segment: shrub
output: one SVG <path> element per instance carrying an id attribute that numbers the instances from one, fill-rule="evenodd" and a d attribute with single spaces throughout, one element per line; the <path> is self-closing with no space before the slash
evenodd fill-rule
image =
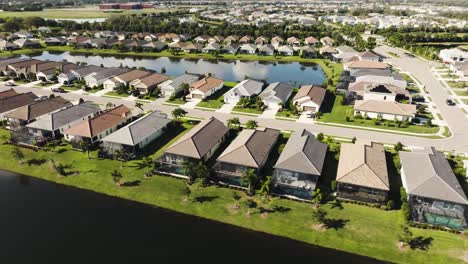
<path id="1" fill-rule="evenodd" d="M 337 184 L 335 180 L 334 179 L 331 183 L 331 190 L 333 193 L 336 189 L 336 184 Z"/>
<path id="2" fill-rule="evenodd" d="M 389 200 L 387 203 L 387 208 L 388 210 L 392 210 L 394 207 L 394 201 L 393 200 Z"/>

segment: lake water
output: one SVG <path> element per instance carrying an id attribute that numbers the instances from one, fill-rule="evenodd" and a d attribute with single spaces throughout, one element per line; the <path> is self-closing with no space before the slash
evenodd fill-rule
<path id="1" fill-rule="evenodd" d="M 197 263 L 224 262 L 225 260 L 248 263 L 277 263 L 285 261 L 304 261 L 318 263 L 383 263 L 376 260 L 330 249 L 323 248 L 300 242 L 236 227 L 133 202 L 128 201 L 7 172 L 0 170 L 0 233 L 1 263 L 129 263 Z"/>
<path id="2" fill-rule="evenodd" d="M 163 67 L 166 69 L 166 74 L 175 76 L 188 72 L 206 74 L 210 73 L 219 78 L 229 81 L 242 81 L 247 75 L 251 78 L 267 81 L 269 83 L 282 81 L 297 87 L 304 84 L 322 84 L 326 79 L 325 75 L 320 66 L 312 64 L 293 62 L 279 62 L 235 61 L 208 60 L 200 59 L 177 59 L 165 57 L 154 58 L 134 57 L 123 57 L 92 55 L 85 55 L 81 53 L 59 52 L 61 53 L 43 52 L 36 55 L 31 56 L 37 59 L 56 61 L 66 60 L 70 62 L 85 62 L 89 64 L 99 65 L 103 64 L 106 67 L 116 67 L 120 66 L 137 67 L 143 67 L 160 72 Z"/>

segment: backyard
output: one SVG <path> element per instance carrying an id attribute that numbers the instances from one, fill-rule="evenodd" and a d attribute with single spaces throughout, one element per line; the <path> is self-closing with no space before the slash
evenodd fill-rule
<path id="1" fill-rule="evenodd" d="M 224 103 L 224 99 L 223 95 L 232 88 L 239 83 L 235 82 L 229 82 L 225 81 L 224 84 L 223 88 L 217 91 L 213 94 L 200 102 L 197 105 L 197 107 L 207 108 L 218 109 L 222 107 Z"/>

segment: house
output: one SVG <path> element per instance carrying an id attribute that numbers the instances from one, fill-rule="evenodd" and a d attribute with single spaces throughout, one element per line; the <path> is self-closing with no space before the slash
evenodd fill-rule
<path id="1" fill-rule="evenodd" d="M 18 39 L 12 42 L 19 47 L 21 49 L 30 49 L 41 48 L 41 44 L 37 42 L 27 39 Z"/>
<path id="2" fill-rule="evenodd" d="M 265 37 L 261 36 L 257 38 L 256 38 L 254 43 L 256 44 L 254 45 L 261 46 L 268 44 L 268 39 Z"/>
<path id="3" fill-rule="evenodd" d="M 209 76 L 192 83 L 190 86 L 190 92 L 188 96 L 188 98 L 195 99 L 204 99 L 213 94 L 220 89 L 223 88 L 224 82 L 224 80 Z"/>
<path id="4" fill-rule="evenodd" d="M 36 78 L 39 80 L 51 81 L 57 78 L 57 74 L 59 71 L 61 75 L 62 73 L 66 75 L 70 73 L 70 71 L 78 68 L 81 67 L 73 63 L 66 62 L 64 63 L 60 63 L 56 68 L 52 68 L 41 70 L 36 73 Z"/>
<path id="5" fill-rule="evenodd" d="M 293 56 L 294 54 L 294 50 L 292 46 L 287 45 L 283 45 L 278 48 L 278 54 L 282 55 L 283 56 Z"/>
<path id="6" fill-rule="evenodd" d="M 331 46 L 326 45 L 324 46 L 319 49 L 319 53 L 323 55 L 324 56 L 331 57 L 335 54 L 337 54 L 337 50 Z"/>
<path id="7" fill-rule="evenodd" d="M 243 129 L 238 135 L 217 159 L 213 169 L 215 172 L 217 178 L 222 182 L 238 186 L 245 186 L 241 181 L 242 174 L 249 169 L 253 169 L 258 174 L 264 166 L 280 135 L 280 131 L 275 129 L 267 128 L 261 128 L 256 130 L 252 129 Z"/>
<path id="8" fill-rule="evenodd" d="M 106 69 L 106 68 L 101 67 L 93 65 L 83 66 L 78 66 L 74 69 L 71 69 L 67 72 L 63 71 L 65 72 L 60 73 L 57 77 L 58 82 L 62 84 L 68 84 L 75 80 L 81 80 L 86 76 L 95 72 L 97 72 Z"/>
<path id="9" fill-rule="evenodd" d="M 123 105 L 120 105 L 116 107 L 105 111 L 95 116 L 84 121 L 74 125 L 69 128 L 64 130 L 63 133 L 66 140 L 71 141 L 73 147 L 78 149 L 81 141 L 86 141 L 91 144 L 93 144 L 101 140 L 101 139 L 115 131 L 121 126 L 126 123 L 130 116 L 130 109 Z"/>
<path id="10" fill-rule="evenodd" d="M 228 104 L 237 104 L 237 103 L 240 99 L 244 97 L 249 98 L 254 95 L 257 95 L 261 93 L 264 83 L 262 82 L 250 79 L 247 79 L 242 81 L 232 88 L 227 92 L 224 95 L 224 102 Z"/>
<path id="11" fill-rule="evenodd" d="M 450 49 L 442 49 L 439 53 L 439 57 L 444 63 L 463 62 L 467 60 L 468 60 L 468 51 L 465 51 L 458 48 L 452 48 Z"/>
<path id="12" fill-rule="evenodd" d="M 356 51 L 352 48 L 346 45 L 344 45 L 335 48 L 337 52 L 337 53 L 332 55 L 334 61 L 345 62 L 354 57 L 358 55 L 358 52 Z"/>
<path id="13" fill-rule="evenodd" d="M 182 44 L 181 49 L 182 51 L 190 53 L 194 53 L 201 52 L 201 51 L 203 48 L 203 44 L 197 43 L 193 43 L 187 42 Z"/>
<path id="14" fill-rule="evenodd" d="M 58 138 L 62 135 L 65 129 L 68 129 L 77 124 L 92 118 L 102 112 L 99 105 L 91 102 L 83 102 L 83 103 L 71 106 L 64 109 L 46 114 L 39 117 L 35 121 L 28 124 L 26 126 L 33 137 L 41 140 L 36 140 L 37 142 L 50 140 Z"/>
<path id="15" fill-rule="evenodd" d="M 18 62 L 9 64 L 7 68 L 7 72 L 4 74 L 8 75 L 12 73 L 17 76 L 22 76 L 25 78 L 30 71 L 31 73 L 31 69 L 35 67 L 38 64 L 40 64 L 44 62 L 39 60 L 33 59 L 26 59 L 28 60 L 23 60 Z"/>
<path id="16" fill-rule="evenodd" d="M 226 37 L 224 41 L 226 44 L 230 44 L 237 43 L 239 40 L 239 36 L 233 35 L 229 35 L 231 36 Z"/>
<path id="17" fill-rule="evenodd" d="M 295 37 L 288 37 L 286 41 L 288 45 L 295 47 L 297 47 L 301 45 L 301 43 L 300 39 L 299 39 Z"/>
<path id="18" fill-rule="evenodd" d="M 450 64 L 450 69 L 454 74 L 458 76 L 458 79 L 459 81 L 468 82 L 468 61 L 466 62 L 455 62 Z"/>
<path id="19" fill-rule="evenodd" d="M 42 63 L 34 65 L 29 69 L 29 72 L 34 73 L 36 77 L 37 80 L 46 81 L 53 78 L 57 72 L 61 70 L 63 63 L 64 62 L 47 61 Z"/>
<path id="20" fill-rule="evenodd" d="M 239 53 L 246 54 L 255 54 L 257 50 L 257 46 L 253 44 L 245 44 L 240 46 Z"/>
<path id="21" fill-rule="evenodd" d="M 348 90 L 354 98 L 366 100 L 396 101 L 408 99 L 411 104 L 412 101 L 412 97 L 409 91 L 394 85 L 386 83 L 378 83 L 368 82 L 362 81 L 352 86 L 350 85 Z"/>
<path id="22" fill-rule="evenodd" d="M 148 145 L 164 133 L 165 129 L 169 125 L 171 121 L 166 114 L 158 111 L 155 111 L 146 115 L 123 127 L 102 139 L 103 144 L 102 145 L 104 151 L 110 155 L 113 155 L 116 151 L 123 150 L 135 154 Z"/>
<path id="23" fill-rule="evenodd" d="M 224 141 L 229 131 L 229 130 L 222 122 L 212 116 L 211 118 L 202 121 L 181 137 L 173 144 L 166 149 L 163 154 L 156 162 L 159 171 L 165 173 L 179 175 L 186 175 L 184 167 L 191 163 L 205 162 L 209 160 L 219 147 Z"/>
<path id="24" fill-rule="evenodd" d="M 325 47 L 325 45 L 332 46 L 333 46 L 335 42 L 332 38 L 328 37 L 324 37 L 320 39 L 320 41 Z"/>
<path id="25" fill-rule="evenodd" d="M 18 45 L 15 44 L 15 43 L 5 40 L 0 40 L 0 50 L 6 51 L 10 51 L 19 49 Z"/>
<path id="26" fill-rule="evenodd" d="M 444 154 L 433 147 L 411 152 L 399 152 L 401 163 L 401 172 L 402 184 L 407 194 L 408 203 L 411 212 L 410 216 L 413 221 L 422 222 L 434 225 L 439 225 L 455 229 L 462 230 L 468 226 L 467 221 L 467 213 L 468 203 L 467 198 L 447 159 Z"/>
<path id="27" fill-rule="evenodd" d="M 363 69 L 388 69 L 391 67 L 387 64 L 382 62 L 376 61 L 350 61 L 352 62 L 347 62 L 343 64 L 344 68 L 344 70 L 350 71 L 351 75 L 354 71 L 358 70 Z"/>
<path id="28" fill-rule="evenodd" d="M 327 153 L 328 145 L 317 140 L 313 134 L 307 130 L 303 129 L 292 133 L 275 165 L 272 178 L 273 192 L 282 195 L 290 196 L 296 198 L 310 200 L 311 196 L 311 192 L 315 190 L 319 179 L 322 173 L 326 155 Z"/>
<path id="29" fill-rule="evenodd" d="M 72 104 L 67 100 L 61 97 L 51 97 L 44 100 L 40 100 L 20 107 L 4 115 L 4 117 L 7 121 L 7 127 L 11 130 L 18 130 L 22 128 L 26 125 L 34 121 L 39 117 L 58 110 L 64 108 L 72 106 Z"/>
<path id="30" fill-rule="evenodd" d="M 306 85 L 301 87 L 294 97 L 293 100 L 293 104 L 297 107 L 299 111 L 311 113 L 315 113 L 319 111 L 322 104 L 324 100 L 326 93 L 326 89 L 322 87 L 313 85 Z"/>
<path id="31" fill-rule="evenodd" d="M 312 58 L 316 57 L 316 53 L 315 49 L 309 46 L 304 46 L 300 48 L 301 56 L 304 58 Z"/>
<path id="32" fill-rule="evenodd" d="M 379 61 L 380 59 L 380 57 L 374 53 L 368 50 L 365 51 L 360 53 L 358 53 L 357 58 L 358 56 L 358 60 L 363 61 Z"/>
<path id="33" fill-rule="evenodd" d="M 115 76 L 120 75 L 129 71 L 129 69 L 120 68 L 116 67 L 111 67 L 113 68 L 109 68 L 93 73 L 89 74 L 83 78 L 85 81 L 87 86 L 91 88 L 99 86 L 104 83 L 104 81 Z"/>
<path id="34" fill-rule="evenodd" d="M 151 72 L 142 70 L 131 70 L 121 74 L 108 79 L 103 82 L 103 85 L 105 89 L 109 89 L 113 90 L 121 86 L 129 87 L 129 83 L 134 80 L 145 77 L 151 74 Z"/>
<path id="35" fill-rule="evenodd" d="M 15 63 L 23 61 L 27 60 L 26 59 L 18 58 L 9 58 L 5 59 L 0 59 L 0 71 L 1 71 L 3 75 L 11 73 L 11 70 L 9 69 L 9 65 Z"/>
<path id="36" fill-rule="evenodd" d="M 288 100 L 288 99 L 291 95 L 293 90 L 293 87 L 285 83 L 279 82 L 274 82 L 276 83 L 272 83 L 258 96 L 260 97 L 267 108 L 275 109 L 279 108 L 281 104 L 285 104 Z"/>
<path id="37" fill-rule="evenodd" d="M 7 90 L 5 90 L 0 92 L 0 100 L 3 99 L 19 94 L 13 89 L 11 88 Z"/>
<path id="38" fill-rule="evenodd" d="M 219 51 L 221 47 L 219 43 L 215 42 L 211 43 L 210 43 L 205 46 L 202 50 L 203 53 L 210 53 Z"/>
<path id="39" fill-rule="evenodd" d="M 186 73 L 186 74 L 181 75 L 174 78 L 175 79 L 170 79 L 160 84 L 161 94 L 165 97 L 169 97 L 173 95 L 177 95 L 178 93 L 182 92 L 182 89 L 181 84 L 185 83 L 189 85 L 199 80 L 201 76 L 194 74 L 190 74 Z"/>
<path id="40" fill-rule="evenodd" d="M 92 44 L 91 38 L 83 36 L 79 36 L 74 38 L 73 38 L 67 43 L 70 45 L 75 47 L 76 48 L 89 48 L 93 45 Z"/>
<path id="41" fill-rule="evenodd" d="M 215 35 L 217 36 L 214 36 L 208 40 L 208 43 L 222 43 L 224 41 L 224 37 L 219 35 Z"/>
<path id="42" fill-rule="evenodd" d="M 35 102 L 35 101 L 38 97 L 33 93 L 31 92 L 27 92 L 29 93 L 23 93 L 15 95 L 0 99 L 0 120 L 4 120 L 4 116 L 10 112 L 13 111 L 18 108 Z"/>
<path id="43" fill-rule="evenodd" d="M 204 44 L 208 43 L 208 42 L 211 37 L 212 36 L 206 35 L 203 35 L 196 37 L 193 41 L 197 43 Z"/>
<path id="44" fill-rule="evenodd" d="M 151 51 L 158 52 L 163 50 L 168 46 L 166 43 L 159 41 L 145 41 L 139 43 L 140 47 L 144 50 L 142 51 Z"/>
<path id="45" fill-rule="evenodd" d="M 271 41 L 271 44 L 275 47 L 277 48 L 278 47 L 284 44 L 284 39 L 282 37 L 276 36 L 277 37 L 273 37 Z"/>
<path id="46" fill-rule="evenodd" d="M 385 154 L 384 145 L 379 143 L 358 141 L 355 143 L 345 143 L 341 144 L 340 156 L 336 179 L 336 190 L 338 198 L 361 201 L 371 203 L 377 203 L 382 204 L 387 201 L 390 187 Z"/>
<path id="47" fill-rule="evenodd" d="M 251 43 L 255 40 L 254 39 L 252 36 L 246 35 L 239 39 L 239 44 L 243 45 Z"/>
<path id="48" fill-rule="evenodd" d="M 15 32 L 12 36 L 13 39 L 31 39 L 35 37 L 33 33 L 24 31 L 18 31 L 20 32 Z"/>
<path id="49" fill-rule="evenodd" d="M 315 44 L 320 43 L 318 42 L 320 41 L 315 38 L 311 36 L 306 38 L 305 37 L 304 43 L 305 45 L 312 46 L 317 45 Z"/>
<path id="50" fill-rule="evenodd" d="M 50 37 L 45 39 L 45 42 L 47 46 L 61 46 L 66 45 L 67 41 L 65 38 L 59 37 Z"/>
<path id="51" fill-rule="evenodd" d="M 404 104 L 393 101 L 371 100 L 356 100 L 354 106 L 354 114 L 357 115 L 366 116 L 370 118 L 381 118 L 387 120 L 410 121 L 415 117 L 416 111 L 416 105 L 412 104 Z"/>
<path id="52" fill-rule="evenodd" d="M 225 45 L 220 49 L 221 53 L 230 54 L 236 54 L 239 48 L 239 46 L 238 44 L 230 43 Z"/>
<path id="53" fill-rule="evenodd" d="M 154 73 L 149 75 L 142 78 L 138 78 L 134 80 L 129 83 L 130 87 L 132 87 L 132 86 L 140 92 L 140 94 L 146 94 L 150 93 L 160 84 L 170 79 L 170 77 L 169 76 L 156 73 Z"/>
<path id="54" fill-rule="evenodd" d="M 269 56 L 273 56 L 275 52 L 275 48 L 274 46 L 270 44 L 265 44 L 267 45 L 262 45 L 258 47 L 258 54 L 260 55 Z"/>

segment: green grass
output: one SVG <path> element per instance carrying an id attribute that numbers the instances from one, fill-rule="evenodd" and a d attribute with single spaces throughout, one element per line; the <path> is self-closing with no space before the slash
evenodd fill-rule
<path id="1" fill-rule="evenodd" d="M 224 103 L 224 99 L 223 95 L 233 87 L 239 83 L 236 82 L 224 82 L 224 86 L 213 94 L 205 99 L 201 101 L 197 104 L 197 107 L 202 107 L 207 108 L 218 109 L 222 107 Z"/>
<path id="2" fill-rule="evenodd" d="M 468 82 L 460 82 L 452 81 L 448 81 L 447 84 L 452 88 L 463 88 L 468 87 Z"/>
<path id="3" fill-rule="evenodd" d="M 450 137 L 451 136 L 451 132 L 447 126 L 444 126 L 444 130 L 443 135 L 445 137 Z"/>
<path id="4" fill-rule="evenodd" d="M 401 57 L 397 54 L 393 52 L 389 52 L 387 53 L 393 57 L 398 58 L 399 58 Z"/>
<path id="5" fill-rule="evenodd" d="M 141 168 L 141 160 L 130 161 L 121 169 L 119 161 L 95 159 L 96 152 L 91 153 L 92 159 L 87 159 L 86 154 L 71 150 L 68 146 L 58 147 L 65 150 L 62 153 L 24 150 L 25 160 L 36 159 L 53 159 L 59 163 L 70 165 L 70 170 L 79 170 L 80 174 L 61 178 L 51 168 L 49 162 L 39 165 L 20 165 L 10 154 L 13 146 L 1 144 L 9 133 L 0 129 L 0 168 L 29 175 L 58 183 L 77 187 L 140 202 L 234 225 L 298 240 L 321 246 L 328 247 L 398 263 L 464 263 L 459 259 L 466 248 L 466 237 L 441 231 L 415 229 L 411 229 L 414 235 L 433 239 L 432 244 L 427 251 L 411 250 L 400 251 L 396 246 L 399 226 L 402 222 L 399 211 L 385 211 L 373 208 L 343 203 L 341 208 L 329 203 L 321 206 L 328 214 L 326 218 L 345 221 L 344 228 L 332 228 L 321 231 L 314 230 L 314 223 L 311 218 L 312 208 L 310 204 L 275 198 L 267 202 L 258 195 L 253 197 L 261 207 L 269 209 L 276 208 L 285 209 L 264 214 L 259 213 L 259 209 L 250 209 L 250 215 L 241 201 L 248 199 L 243 192 L 212 186 L 203 188 L 196 184 L 191 187 L 190 201 L 185 201 L 181 190 L 185 185 L 184 181 L 168 177 L 156 176 L 149 178 L 142 177 L 146 169 Z M 140 181 L 140 185 L 133 187 L 116 187 L 109 173 L 115 169 L 120 170 L 123 176 L 123 181 Z M 153 149 L 164 146 L 151 155 L 156 158 L 164 149 L 178 138 L 168 138 Z M 237 193 L 241 198 L 239 209 L 233 209 L 234 204 L 233 193 Z M 201 203 L 194 201 L 200 197 L 215 197 L 212 201 Z M 323 173 L 332 175 L 337 172 L 328 171 Z M 182 136 L 183 131 L 176 136 Z"/>
<path id="6" fill-rule="evenodd" d="M 439 113 L 437 113 L 437 115 L 440 120 L 444 120 L 441 114 Z"/>
<path id="7" fill-rule="evenodd" d="M 343 97 L 342 95 L 336 95 L 334 99 L 327 95 L 326 101 L 322 107 L 323 114 L 320 118 L 319 121 L 327 123 L 343 124 L 357 126 L 357 127 L 374 128 L 405 132 L 427 134 L 433 134 L 439 132 L 439 127 L 428 127 L 413 125 L 398 127 L 393 124 L 389 126 L 381 125 L 375 125 L 374 120 L 356 119 L 352 118 L 354 111 L 353 105 L 345 105 L 341 104 Z M 350 117 L 350 122 L 346 122 L 346 116 Z"/>
<path id="8" fill-rule="evenodd" d="M 129 94 L 125 93 L 112 92 L 108 92 L 103 96 L 107 96 L 118 97 L 125 98 L 129 96 Z"/>
<path id="9" fill-rule="evenodd" d="M 457 77 L 456 75 L 450 74 L 442 74 L 440 75 L 442 78 L 449 79 L 456 79 Z"/>
<path id="10" fill-rule="evenodd" d="M 460 91 L 454 91 L 457 95 L 462 96 L 468 96 L 468 90 L 464 90 Z"/>
<path id="11" fill-rule="evenodd" d="M 199 18 L 194 15 L 192 16 L 194 20 L 198 22 L 207 24 L 217 26 L 223 25 L 223 22 L 221 21 L 214 21 L 206 20 Z"/>
<path id="12" fill-rule="evenodd" d="M 259 110 L 257 110 L 254 105 L 252 108 L 243 108 L 236 106 L 235 106 L 232 111 L 237 112 L 245 113 L 247 114 L 260 115 L 264 112 Z"/>
<path id="13" fill-rule="evenodd" d="M 468 104 L 468 99 L 462 99 L 462 101 L 464 104 Z"/>
<path id="14" fill-rule="evenodd" d="M 60 87 L 67 91 L 74 91 L 81 90 L 81 87 L 69 86 L 71 87 L 66 86 L 62 86 Z"/>
<path id="15" fill-rule="evenodd" d="M 281 109 L 283 110 L 277 112 L 276 117 L 283 118 L 287 118 L 298 119 L 299 117 L 299 115 L 295 115 L 292 111 L 291 107 L 295 107 L 296 106 L 292 105 L 292 101 L 297 92 L 296 89 L 291 95 L 288 100 L 285 104 L 284 109 Z"/>

